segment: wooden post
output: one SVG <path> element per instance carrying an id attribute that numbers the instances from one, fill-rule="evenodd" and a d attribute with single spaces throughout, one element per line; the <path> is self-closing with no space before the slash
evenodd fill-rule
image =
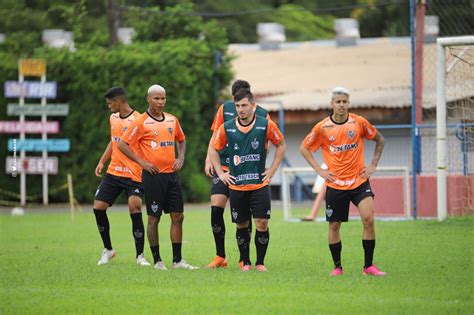
<path id="1" fill-rule="evenodd" d="M 70 207 L 71 217 L 72 223 L 75 223 L 75 208 L 74 203 L 75 197 L 74 199 L 73 187 L 72 176 L 69 172 L 67 175 L 67 179 L 69 198 Z"/>

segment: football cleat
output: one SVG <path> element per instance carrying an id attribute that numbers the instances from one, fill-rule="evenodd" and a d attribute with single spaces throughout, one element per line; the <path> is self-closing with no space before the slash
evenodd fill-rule
<path id="1" fill-rule="evenodd" d="M 261 272 L 266 272 L 269 270 L 263 265 L 257 265 L 256 264 L 255 269 Z"/>
<path id="2" fill-rule="evenodd" d="M 343 269 L 340 267 L 335 267 L 331 273 L 330 272 L 330 276 L 339 276 L 343 275 Z"/>
<path id="3" fill-rule="evenodd" d="M 100 265 L 107 264 L 110 260 L 116 256 L 116 254 L 114 250 L 109 250 L 105 248 L 104 248 L 103 252 L 102 250 L 101 258 L 98 263 L 98 265 Z"/>
<path id="4" fill-rule="evenodd" d="M 144 256 L 144 254 L 143 253 L 139 255 L 136 259 L 136 263 L 141 266 L 148 266 L 152 265 L 148 262 Z"/>
<path id="5" fill-rule="evenodd" d="M 195 270 L 199 268 L 194 266 L 193 266 L 189 264 L 184 260 L 182 258 L 182 260 L 178 262 L 174 262 L 172 266 L 173 269 L 180 269 Z"/>
<path id="6" fill-rule="evenodd" d="M 167 270 L 168 270 L 163 261 L 158 261 L 154 266 L 155 269 L 164 271 Z"/>
<path id="7" fill-rule="evenodd" d="M 377 276 L 385 276 L 386 274 L 386 273 L 378 269 L 375 265 L 372 265 L 368 267 L 363 269 L 363 275 L 368 276 L 368 275 Z"/>
<path id="8" fill-rule="evenodd" d="M 216 256 L 211 263 L 207 265 L 207 268 L 224 268 L 228 267 L 228 260 L 225 258 L 220 256 Z"/>

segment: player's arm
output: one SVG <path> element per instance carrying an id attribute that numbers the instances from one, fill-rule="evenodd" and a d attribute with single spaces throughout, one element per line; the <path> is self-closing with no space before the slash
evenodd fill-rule
<path id="1" fill-rule="evenodd" d="M 308 163 L 316 172 L 320 176 L 325 180 L 330 182 L 334 182 L 333 174 L 330 173 L 329 169 L 325 169 L 320 166 L 317 162 L 312 153 L 319 148 L 320 144 L 317 139 L 318 139 L 318 134 L 317 129 L 313 128 L 311 131 L 302 142 L 300 146 L 300 153 Z"/>
<path id="2" fill-rule="evenodd" d="M 279 143 L 275 144 L 276 149 L 273 161 L 271 167 L 266 170 L 262 175 L 264 176 L 262 180 L 262 181 L 266 181 L 267 180 L 270 182 L 284 158 L 286 150 L 286 143 L 284 139 L 282 139 Z"/>
<path id="3" fill-rule="evenodd" d="M 208 151 L 207 149 L 208 154 L 206 155 L 205 164 L 205 174 L 210 177 L 213 177 L 215 172 L 214 168 L 209 155 L 209 151 L 212 146 L 212 136 L 208 144 Z"/>
<path id="4" fill-rule="evenodd" d="M 106 162 L 111 158 L 112 152 L 112 141 L 109 141 L 109 142 L 106 148 L 97 165 L 95 170 L 95 174 L 97 177 L 101 177 L 101 173 Z"/>
<path id="5" fill-rule="evenodd" d="M 186 141 L 184 140 L 182 141 L 177 143 L 178 158 L 176 159 L 174 164 L 173 166 L 173 170 L 177 172 L 177 171 L 181 170 L 182 167 L 184 163 L 186 147 Z"/>
<path id="6" fill-rule="evenodd" d="M 211 140 L 212 144 L 208 148 L 208 156 L 217 175 L 222 182 L 227 185 L 234 184 L 235 177 L 229 174 L 231 172 L 224 172 L 224 171 L 221 165 L 218 150 L 222 150 L 225 146 L 227 142 L 225 134 L 224 126 L 222 124 L 218 131 L 214 133 L 214 134 Z"/>
<path id="7" fill-rule="evenodd" d="M 211 126 L 211 131 L 212 129 L 213 133 L 208 144 L 208 152 L 210 151 L 209 150 L 212 145 L 212 140 L 214 136 L 214 132 L 219 129 L 220 125 L 224 122 L 223 113 L 223 105 L 221 105 L 215 115 L 214 118 L 213 122 Z M 210 177 L 213 177 L 215 172 L 212 163 L 210 159 L 209 154 L 206 155 L 205 164 L 205 174 Z"/>
<path id="8" fill-rule="evenodd" d="M 371 164 L 363 169 L 361 176 L 363 178 L 369 178 L 375 171 L 382 154 L 385 145 L 385 141 L 383 136 L 382 136 L 378 131 L 376 135 L 372 140 L 376 143 L 375 145 L 373 158 Z"/>

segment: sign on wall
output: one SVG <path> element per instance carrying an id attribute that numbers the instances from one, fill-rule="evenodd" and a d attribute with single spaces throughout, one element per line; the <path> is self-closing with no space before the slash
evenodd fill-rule
<path id="1" fill-rule="evenodd" d="M 4 94 L 6 98 L 18 98 L 22 97 L 29 98 L 56 98 L 57 88 L 57 83 L 53 81 L 50 81 L 42 83 L 41 81 L 25 81 L 21 82 L 15 81 L 5 81 L 4 86 Z"/>
<path id="2" fill-rule="evenodd" d="M 28 152 L 41 152 L 45 150 L 49 152 L 69 152 L 70 148 L 70 143 L 69 139 L 49 139 L 45 140 L 39 139 L 27 139 L 23 140 L 15 139 L 8 139 L 8 149 L 10 152 L 14 151 L 20 151 L 22 150 Z"/>
<path id="3" fill-rule="evenodd" d="M 54 134 L 59 133 L 59 129 L 60 129 L 58 121 L 48 121 L 44 122 L 38 121 L 27 121 L 23 122 L 15 121 L 0 121 L 0 133 L 8 134 L 15 133 L 27 133 L 31 134 L 44 133 Z"/>
<path id="4" fill-rule="evenodd" d="M 42 157 L 26 157 L 23 159 L 19 159 L 12 157 L 7 157 L 6 162 L 6 173 L 11 174 L 12 172 L 30 174 L 41 174 L 45 173 L 50 174 L 58 174 L 58 158 L 56 157 L 40 158 Z"/>

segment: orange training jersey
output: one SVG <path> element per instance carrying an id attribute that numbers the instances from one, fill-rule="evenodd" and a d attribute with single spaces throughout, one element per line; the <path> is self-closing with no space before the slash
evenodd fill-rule
<path id="1" fill-rule="evenodd" d="M 106 173 L 117 176 L 130 178 L 135 181 L 141 182 L 141 167 L 136 163 L 127 157 L 118 149 L 118 145 L 124 133 L 130 126 L 135 119 L 141 115 L 136 111 L 134 111 L 125 117 L 120 117 L 120 113 L 114 113 L 110 115 L 110 129 L 112 148 L 111 160 Z M 137 152 L 137 147 L 132 147 L 133 152 Z"/>
<path id="2" fill-rule="evenodd" d="M 353 114 L 349 114 L 347 121 L 341 124 L 338 124 L 332 121 L 331 117 L 328 117 L 316 124 L 311 131 L 306 137 L 303 142 L 304 147 L 314 152 L 321 147 L 323 159 L 331 173 L 333 173 L 335 178 L 335 182 L 326 182 L 329 187 L 341 190 L 348 190 L 356 188 L 366 181 L 359 176 L 365 166 L 364 161 L 364 138 L 371 140 L 376 136 L 377 130 L 363 117 Z"/>
<path id="3" fill-rule="evenodd" d="M 131 127 L 123 136 L 123 140 L 131 146 L 138 144 L 141 151 L 140 157 L 158 167 L 160 173 L 174 173 L 173 166 L 176 160 L 175 153 L 175 141 L 180 142 L 185 141 L 185 137 L 178 120 L 175 116 L 167 113 L 163 113 L 163 119 L 160 120 L 151 116 L 147 111 L 137 118 Z"/>
<path id="4" fill-rule="evenodd" d="M 271 142 L 275 145 L 279 144 L 284 138 L 284 137 L 278 127 L 273 121 L 269 119 L 267 128 L 265 146 L 267 147 L 269 142 Z M 221 124 L 217 131 L 214 132 L 212 140 L 212 145 L 215 149 L 219 151 L 225 148 L 227 144 L 226 132 L 223 124 Z M 246 191 L 256 190 L 269 184 L 268 180 L 260 184 L 234 185 L 230 184 L 229 188 L 234 189 L 233 190 Z M 245 127 L 236 122 L 237 127 L 242 133 L 247 133 L 254 127 L 255 121 L 250 125 Z M 236 120 L 239 118 L 235 118 Z"/>

